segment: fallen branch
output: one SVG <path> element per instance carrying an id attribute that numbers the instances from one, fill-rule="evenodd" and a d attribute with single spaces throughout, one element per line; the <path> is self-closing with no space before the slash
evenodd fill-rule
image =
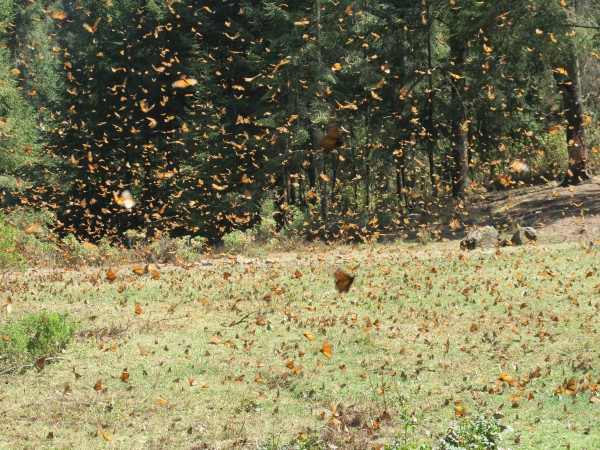
<path id="1" fill-rule="evenodd" d="M 233 322 L 228 325 L 223 325 L 221 326 L 232 327 L 236 326 L 243 322 L 245 322 L 248 317 L 254 314 L 258 313 L 258 311 L 253 311 L 242 317 L 242 318 L 235 322 Z"/>
<path id="2" fill-rule="evenodd" d="M 5 375 L 13 375 L 24 372 L 35 367 L 36 368 L 41 371 L 47 362 L 57 361 L 58 360 L 62 360 L 71 361 L 71 358 L 59 357 L 50 357 L 46 358 L 41 358 L 36 362 L 23 365 L 19 366 L 13 366 L 6 369 L 0 371 L 0 376 Z M 43 359 L 43 365 L 40 366 L 39 361 Z"/>

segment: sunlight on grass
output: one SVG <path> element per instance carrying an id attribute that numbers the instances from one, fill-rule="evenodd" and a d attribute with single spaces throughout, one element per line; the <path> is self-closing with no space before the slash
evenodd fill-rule
<path id="1" fill-rule="evenodd" d="M 6 417 L 0 426 L 0 446 L 68 446 L 78 441 L 86 448 L 103 448 L 107 442 L 100 429 L 111 438 L 109 445 L 118 448 L 252 448 L 271 439 L 282 443 L 315 432 L 325 441 L 343 448 L 370 448 L 403 435 L 408 410 L 414 422 L 409 441 L 436 444 L 458 417 L 476 418 L 478 411 L 499 416 L 506 448 L 593 448 L 600 436 L 592 421 L 599 382 L 597 344 L 599 302 L 595 298 L 598 289 L 597 254 L 585 248 L 562 245 L 460 253 L 446 244 L 415 247 L 409 245 L 340 247 L 325 251 L 270 256 L 252 264 L 240 264 L 234 259 L 215 259 L 204 265 L 161 267 L 159 279 L 133 273 L 129 266 L 116 269 L 119 279 L 109 283 L 103 269 L 12 273 L 13 318 L 37 311 L 68 311 L 79 323 L 76 340 L 63 354 L 66 359 L 2 380 L 0 399 Z M 337 295 L 331 274 L 336 267 L 352 271 L 357 278 L 349 294 Z M 332 346 L 331 359 L 321 352 L 325 340 Z"/>

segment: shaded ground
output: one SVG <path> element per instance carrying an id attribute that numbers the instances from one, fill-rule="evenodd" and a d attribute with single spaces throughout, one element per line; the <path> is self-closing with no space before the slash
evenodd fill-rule
<path id="1" fill-rule="evenodd" d="M 587 183 L 577 186 L 563 188 L 556 185 L 540 186 L 485 194 L 478 201 L 474 202 L 469 211 L 471 216 L 469 222 L 477 226 L 492 225 L 510 232 L 518 226 L 532 226 L 541 232 L 545 242 L 587 242 L 600 238 L 600 179 L 594 178 Z"/>

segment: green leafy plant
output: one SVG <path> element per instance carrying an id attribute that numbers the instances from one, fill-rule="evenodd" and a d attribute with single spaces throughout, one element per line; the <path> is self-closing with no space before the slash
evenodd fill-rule
<path id="1" fill-rule="evenodd" d="M 383 446 L 383 450 L 430 450 L 434 448 L 427 444 L 423 443 L 419 444 L 411 443 L 406 443 L 401 439 L 394 439 L 392 442 L 388 443 Z"/>
<path id="2" fill-rule="evenodd" d="M 468 449 L 473 450 L 492 450 L 498 448 L 500 429 L 498 421 L 494 418 L 487 417 L 480 413 L 474 420 L 466 420 L 451 427 L 446 434 L 440 441 L 440 450 Z"/>
<path id="3" fill-rule="evenodd" d="M 234 230 L 224 236 L 222 241 L 225 251 L 230 252 L 238 252 L 242 251 L 250 245 L 250 243 L 254 241 L 254 236 L 251 230 L 244 231 L 238 230 Z"/>
<path id="4" fill-rule="evenodd" d="M 24 269 L 26 266 L 24 257 L 20 253 L 16 251 L 17 243 L 17 238 L 20 233 L 19 230 L 0 220 L 1 225 L 0 228 L 0 268 Z"/>
<path id="5" fill-rule="evenodd" d="M 432 447 L 427 444 L 423 443 L 414 442 L 415 439 L 412 436 L 413 431 L 415 431 L 417 427 L 417 418 L 414 413 L 406 405 L 395 419 L 402 424 L 402 431 L 398 437 L 394 438 L 391 442 L 387 443 L 383 446 L 383 450 L 430 450 Z"/>
<path id="6" fill-rule="evenodd" d="M 61 241 L 60 245 L 62 249 L 63 262 L 72 265 L 76 265 L 84 263 L 89 264 L 97 262 L 100 258 L 100 253 L 98 247 L 91 245 L 86 245 L 78 240 L 76 236 L 72 234 L 67 234 Z"/>
<path id="7" fill-rule="evenodd" d="M 1 340 L 0 345 L 1 356 L 0 365 L 29 363 L 43 357 L 51 357 L 56 355 L 65 348 L 73 338 L 77 325 L 66 313 L 44 312 L 29 315 L 19 321 L 10 321 L 0 329 Z"/>

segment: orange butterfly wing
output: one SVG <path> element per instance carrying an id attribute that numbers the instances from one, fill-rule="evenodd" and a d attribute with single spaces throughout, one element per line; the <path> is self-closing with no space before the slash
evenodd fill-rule
<path id="1" fill-rule="evenodd" d="M 333 122 L 328 124 L 326 128 L 326 133 L 323 137 L 321 141 L 322 148 L 326 151 L 332 151 L 339 143 L 340 139 L 340 135 L 337 123 Z"/>
<path id="2" fill-rule="evenodd" d="M 340 293 L 344 293 L 348 292 L 354 280 L 354 277 L 338 269 L 334 274 L 336 282 L 336 287 Z"/>
<path id="3" fill-rule="evenodd" d="M 175 88 L 181 88 L 181 89 L 196 85 L 197 84 L 197 80 L 193 78 L 182 78 L 172 83 L 172 87 Z"/>

